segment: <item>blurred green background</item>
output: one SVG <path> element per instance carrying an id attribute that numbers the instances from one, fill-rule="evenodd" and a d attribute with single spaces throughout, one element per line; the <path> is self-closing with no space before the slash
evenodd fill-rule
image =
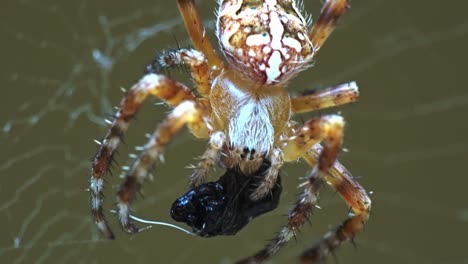
<path id="1" fill-rule="evenodd" d="M 302 162 L 284 166 L 284 190 L 280 208 L 256 220 L 235 236 L 208 239 L 188 236 L 176 230 L 157 226 L 135 236 L 129 236 L 119 231 L 115 218 L 108 214 L 117 236 L 116 241 L 106 241 L 99 234 L 91 219 L 88 188 L 90 160 L 98 148 L 92 140 L 101 138 L 107 129 L 104 122 L 122 96 L 121 87 L 130 87 L 141 75 L 145 66 L 157 51 L 190 44 L 174 1 L 152 0 L 110 1 L 4 0 L 0 12 L 1 59 L 0 88 L 0 263 L 230 263 L 259 249 L 286 221 L 285 215 L 300 191 L 297 186 L 309 168 Z M 353 80 L 357 81 L 362 92 L 359 103 L 324 112 L 341 113 L 347 120 L 345 147 L 349 151 L 341 154 L 340 159 L 373 196 L 373 212 L 365 231 L 357 237 L 357 249 L 348 243 L 335 253 L 339 263 L 468 263 L 468 207 L 466 193 L 468 182 L 466 163 L 468 159 L 468 100 L 467 77 L 468 17 L 461 1 L 355 1 L 336 31 L 318 55 L 315 66 L 291 82 L 291 95 L 306 89 L 318 88 Z M 143 188 L 144 196 L 134 206 L 135 214 L 144 218 L 173 222 L 168 213 L 172 201 L 187 190 L 189 170 L 184 167 L 204 151 L 205 142 L 194 139 L 184 131 L 168 149 L 164 166 L 159 167 L 154 181 Z M 348 209 L 338 195 L 328 188 L 321 195 L 320 205 L 323 209 L 316 212 L 307 226 L 270 263 L 290 263 L 302 249 L 314 243 L 330 228 L 338 224 L 346 217 Z M 145 134 L 151 132 L 168 110 L 151 99 L 145 105 L 130 129 L 117 161 L 122 166 L 130 163 L 129 152 L 146 141 Z M 197 1 L 209 34 L 213 37 L 216 0 Z M 119 182 L 120 166 L 115 166 L 113 176 L 107 176 L 106 209 L 114 207 L 114 193 Z M 322 1 L 305 1 L 306 9 L 317 17 Z M 189 84 L 186 74 L 175 71 L 170 76 Z M 297 117 L 301 121 L 310 118 L 313 114 Z"/>

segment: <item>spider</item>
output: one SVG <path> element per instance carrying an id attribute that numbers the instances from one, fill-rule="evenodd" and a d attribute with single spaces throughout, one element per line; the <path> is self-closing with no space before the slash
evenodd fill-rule
<path id="1" fill-rule="evenodd" d="M 307 263 L 321 260 L 345 241 L 351 240 L 362 230 L 370 215 L 371 201 L 364 189 L 337 159 L 343 140 L 345 121 L 340 115 L 326 115 L 311 119 L 300 125 L 291 119 L 293 115 L 354 102 L 359 98 L 356 82 L 351 82 L 291 98 L 286 89 L 289 81 L 301 71 L 307 69 L 315 56 L 334 29 L 339 19 L 349 7 L 349 0 L 329 0 L 325 2 L 317 21 L 313 24 L 301 14 L 302 5 L 293 0 L 220 0 L 217 12 L 216 34 L 227 63 L 220 58 L 207 37 L 194 0 L 176 0 L 195 49 L 179 49 L 163 52 L 147 67 L 144 76 L 131 87 L 123 99 L 93 161 L 90 182 L 92 215 L 100 231 L 109 239 L 115 239 L 102 208 L 104 176 L 109 170 L 114 154 L 138 109 L 148 96 L 155 96 L 173 107 L 143 147 L 127 173 L 117 193 L 118 219 L 123 230 L 132 235 L 140 230 L 130 220 L 130 207 L 145 180 L 150 179 L 153 165 L 163 161 L 164 150 L 185 125 L 195 137 L 209 140 L 207 148 L 198 164 L 194 166 L 190 181 L 190 192 L 183 196 L 192 202 L 211 201 L 215 211 L 223 207 L 222 200 L 230 197 L 229 192 L 238 192 L 242 197 L 237 207 L 248 207 L 246 216 L 237 219 L 231 214 L 217 215 L 222 218 L 210 228 L 208 222 L 191 224 L 200 235 L 234 234 L 254 217 L 276 207 L 281 188 L 279 172 L 284 163 L 304 159 L 312 168 L 302 185 L 303 191 L 288 216 L 287 223 L 262 250 L 238 262 L 243 263 L 258 263 L 270 258 L 293 237 L 309 218 L 318 201 L 319 192 L 324 183 L 332 185 L 354 212 L 340 225 L 328 233 L 316 244 L 302 253 L 299 261 Z M 162 68 L 181 65 L 189 66 L 196 90 L 159 73 Z M 207 177 L 217 165 L 226 169 L 225 175 L 216 183 L 207 183 Z M 190 212 L 178 202 L 173 205 L 172 216 L 182 222 Z M 244 191 L 237 187 L 249 179 L 254 179 Z"/>

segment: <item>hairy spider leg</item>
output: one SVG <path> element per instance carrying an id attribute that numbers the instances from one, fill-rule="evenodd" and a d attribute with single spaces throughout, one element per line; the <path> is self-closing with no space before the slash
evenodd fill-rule
<path id="1" fill-rule="evenodd" d="M 340 225 L 325 235 L 322 240 L 310 248 L 305 250 L 300 257 L 301 262 L 306 263 L 314 263 L 318 260 L 322 259 L 344 242 L 349 240 L 353 240 L 356 234 L 362 230 L 370 215 L 371 205 L 371 201 L 365 190 L 352 176 L 342 164 L 336 161 L 334 165 L 330 170 L 325 179 L 327 183 L 331 185 L 343 198 L 355 213 L 347 219 Z M 316 145 L 311 150 L 304 154 L 303 158 L 312 166 L 316 164 L 319 157 L 319 153 L 322 152 L 322 146 Z"/>
<path id="2" fill-rule="evenodd" d="M 207 130 L 205 121 L 207 112 L 204 106 L 193 101 L 184 101 L 175 107 L 169 115 L 161 122 L 144 147 L 140 155 L 133 163 L 129 171 L 126 175 L 124 181 L 121 185 L 117 194 L 118 208 L 118 215 L 121 226 L 127 232 L 132 234 L 138 232 L 138 228 L 130 221 L 129 212 L 131 204 L 135 199 L 137 194 L 140 190 L 142 185 L 150 176 L 150 172 L 157 161 L 163 161 L 163 155 L 164 149 L 172 140 L 178 131 L 186 125 L 190 125 L 192 130 Z"/>
<path id="3" fill-rule="evenodd" d="M 208 97 L 211 89 L 211 80 L 210 71 L 209 67 L 208 62 L 204 54 L 199 51 L 192 49 L 178 49 L 176 50 L 172 50 L 166 51 L 158 55 L 154 60 L 147 68 L 147 72 L 157 72 L 164 68 L 173 66 L 186 65 L 190 66 L 191 70 L 192 77 L 195 83 L 195 86 L 198 92 L 204 97 Z"/>
<path id="4" fill-rule="evenodd" d="M 333 87 L 330 87 L 316 92 L 312 94 L 308 94 L 291 99 L 291 109 L 293 113 L 301 113 L 319 110 L 337 106 L 357 101 L 359 94 L 357 85 L 354 81 Z M 272 160 L 272 165 L 268 170 L 262 183 L 252 195 L 252 200 L 257 200 L 263 198 L 273 187 L 280 169 L 283 164 L 282 153 L 278 153 L 274 156 L 270 157 Z"/>
<path id="5" fill-rule="evenodd" d="M 341 16 L 349 9 L 350 5 L 350 0 L 327 0 L 323 7 L 322 6 L 321 12 L 317 20 L 313 25 L 310 31 L 309 37 L 314 47 L 315 51 L 317 51 L 320 49 L 336 27 L 338 21 Z"/>
<path id="6" fill-rule="evenodd" d="M 313 93 L 300 96 L 291 99 L 291 109 L 293 113 L 302 113 L 319 110 L 327 108 L 334 107 L 354 102 L 358 100 L 359 96 L 359 91 L 356 82 L 352 81 L 352 82 L 341 84 L 337 86 L 324 89 Z"/>
<path id="7" fill-rule="evenodd" d="M 129 126 L 130 120 L 135 116 L 141 105 L 148 95 L 152 95 L 161 99 L 170 105 L 175 106 L 186 100 L 195 100 L 195 96 L 189 88 L 162 75 L 154 74 L 148 74 L 139 80 L 128 92 L 121 102 L 120 107 L 106 135 L 100 144 L 100 147 L 93 161 L 91 172 L 90 187 L 92 212 L 95 222 L 102 233 L 109 239 L 114 239 L 114 235 L 108 224 L 104 214 L 102 204 L 104 196 L 103 197 L 104 178 L 105 174 L 110 171 L 110 165 L 113 160 L 113 156 L 117 148 L 120 144 Z"/>
<path id="8" fill-rule="evenodd" d="M 208 38 L 201 18 L 199 14 L 194 0 L 177 0 L 178 7 L 181 14 L 183 18 L 185 26 L 191 38 L 193 44 L 195 48 L 203 53 L 206 57 L 211 70 L 213 71 L 215 76 L 218 75 L 223 67 L 223 61 L 218 55 L 212 44 Z"/>
<path id="9" fill-rule="evenodd" d="M 219 161 L 222 149 L 226 142 L 226 137 L 225 133 L 221 131 L 216 132 L 211 134 L 210 137 L 207 149 L 202 156 L 198 164 L 194 167 L 194 171 L 191 176 L 190 189 L 194 188 L 205 182 L 208 174 L 214 168 L 218 161 Z"/>
<path id="10" fill-rule="evenodd" d="M 280 149 L 274 149 L 272 154 L 270 156 L 270 163 L 271 163 L 269 167 L 266 171 L 264 175 L 262 175 L 262 180 L 260 184 L 256 189 L 251 195 L 250 198 L 254 201 L 259 200 L 269 194 L 276 184 L 279 173 L 280 168 L 284 165 L 283 155 Z"/>
<path id="11" fill-rule="evenodd" d="M 252 256 L 242 260 L 237 263 L 260 263 L 270 258 L 290 240 L 309 218 L 315 205 L 317 204 L 319 192 L 330 169 L 335 162 L 343 142 L 344 122 L 343 117 L 336 115 L 328 115 L 312 119 L 306 122 L 302 128 L 298 130 L 288 143 L 283 152 L 285 161 L 291 161 L 296 159 L 305 153 L 311 146 L 322 142 L 324 146 L 321 152 L 317 163 L 310 174 L 307 178 L 307 182 L 303 183 L 304 190 L 296 204 L 288 216 L 288 222 L 274 238 L 262 249 Z"/>

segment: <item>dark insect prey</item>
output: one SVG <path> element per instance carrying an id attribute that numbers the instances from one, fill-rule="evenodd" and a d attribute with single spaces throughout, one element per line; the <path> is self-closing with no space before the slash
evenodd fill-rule
<path id="1" fill-rule="evenodd" d="M 185 194 L 174 202 L 170 212 L 173 219 L 179 222 L 183 222 L 192 227 L 194 233 L 200 236 L 207 237 L 222 235 L 234 235 L 256 217 L 275 209 L 278 205 L 282 189 L 280 176 L 270 194 L 261 199 L 253 202 L 250 197 L 262 179 L 261 174 L 257 176 L 246 175 L 235 169 L 228 169 L 222 177 L 216 182 L 208 182 L 200 185 L 190 190 Z"/>

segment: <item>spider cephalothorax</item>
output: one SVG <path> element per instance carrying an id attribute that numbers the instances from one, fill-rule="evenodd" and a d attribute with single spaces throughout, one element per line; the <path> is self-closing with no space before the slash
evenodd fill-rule
<path id="1" fill-rule="evenodd" d="M 365 190 L 337 160 L 344 138 L 344 119 L 338 115 L 327 115 L 310 119 L 301 126 L 292 120 L 293 115 L 354 102 L 358 99 L 358 87 L 354 81 L 292 98 L 286 89 L 289 80 L 307 67 L 334 29 L 338 20 L 350 6 L 347 0 L 326 0 L 319 17 L 312 26 L 303 16 L 294 0 L 222 0 L 217 13 L 217 36 L 228 63 L 224 63 L 216 52 L 207 36 L 193 0 L 176 0 L 195 49 L 177 49 L 161 53 L 146 69 L 144 76 L 130 89 L 123 99 L 108 132 L 102 141 L 91 170 L 91 203 L 94 220 L 101 231 L 109 238 L 115 238 L 106 220 L 102 206 L 104 177 L 109 168 L 115 152 L 139 108 L 149 95 L 155 96 L 174 108 L 159 125 L 130 167 L 117 193 L 118 218 L 123 230 L 132 234 L 139 230 L 130 220 L 129 209 L 144 181 L 150 178 L 155 164 L 162 161 L 165 149 L 177 133 L 186 125 L 195 137 L 209 140 L 207 149 L 193 169 L 189 191 L 175 202 L 172 208 L 172 216 L 178 221 L 186 222 L 201 236 L 227 235 L 236 233 L 253 218 L 276 207 L 281 190 L 279 172 L 282 164 L 302 158 L 313 168 L 302 185 L 303 192 L 289 214 L 288 222 L 262 250 L 240 262 L 244 263 L 261 262 L 271 257 L 290 240 L 309 218 L 318 201 L 319 191 L 325 182 L 336 189 L 353 211 L 352 215 L 315 245 L 304 251 L 300 261 L 311 262 L 321 260 L 345 241 L 353 239 L 369 218 L 371 202 Z M 190 67 L 196 92 L 185 85 L 159 73 L 160 68 L 182 65 Z M 216 165 L 227 171 L 218 181 L 208 182 L 207 178 Z"/>

